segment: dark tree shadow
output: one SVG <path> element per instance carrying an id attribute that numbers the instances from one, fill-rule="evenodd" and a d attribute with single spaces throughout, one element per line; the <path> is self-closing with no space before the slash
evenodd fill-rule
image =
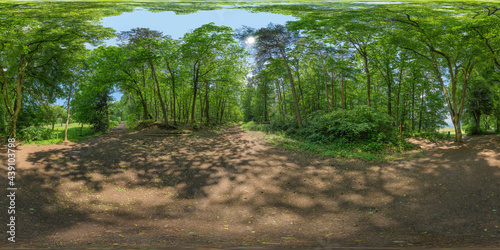
<path id="1" fill-rule="evenodd" d="M 288 244 L 306 247 L 365 246 L 499 246 L 500 218 L 500 155 L 498 148 L 500 137 L 496 135 L 474 137 L 462 145 L 453 145 L 425 152 L 423 157 L 416 160 L 387 163 L 368 163 L 355 160 L 335 160 L 308 154 L 292 153 L 248 136 L 235 125 L 216 135 L 204 137 L 168 136 L 147 136 L 147 132 L 105 135 L 78 143 L 69 147 L 36 151 L 27 156 L 28 166 L 22 166 L 18 171 L 22 191 L 19 195 L 19 241 L 42 245 L 66 231 L 83 232 L 79 241 L 60 243 L 65 246 L 93 243 L 119 242 L 125 245 L 156 245 L 166 243 L 176 246 L 221 246 L 260 245 L 264 242 L 276 242 L 283 246 Z M 1 203 L 0 209 L 5 212 L 5 203 Z M 3 172 L 0 177 L 4 181 L 6 177 Z M 140 224 L 146 220 L 152 220 L 147 224 Z M 147 231 L 148 237 L 141 236 Z"/>

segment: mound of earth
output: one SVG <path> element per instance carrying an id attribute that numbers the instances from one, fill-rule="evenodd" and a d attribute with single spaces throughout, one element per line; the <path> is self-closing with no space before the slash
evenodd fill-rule
<path id="1" fill-rule="evenodd" d="M 157 128 L 155 129 L 172 130 L 177 129 L 177 127 L 173 125 L 157 121 L 150 122 L 146 121 L 143 121 L 139 123 L 136 128 L 138 130 L 148 129 L 152 129 Z"/>

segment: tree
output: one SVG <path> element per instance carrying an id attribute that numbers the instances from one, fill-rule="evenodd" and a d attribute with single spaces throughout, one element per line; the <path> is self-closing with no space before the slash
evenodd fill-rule
<path id="1" fill-rule="evenodd" d="M 217 26 L 212 23 L 202 25 L 202 26 L 186 34 L 182 39 L 184 42 L 181 48 L 182 53 L 185 59 L 189 62 L 192 74 L 193 92 L 191 111 L 191 122 L 194 123 L 196 100 L 200 81 L 208 80 L 209 74 L 217 69 L 219 60 L 223 54 L 223 52 L 228 44 L 235 43 L 234 39 L 232 37 L 232 30 L 230 27 L 222 26 Z M 206 81 L 205 84 L 209 84 Z M 206 90 L 208 92 L 208 86 Z"/>
<path id="2" fill-rule="evenodd" d="M 300 30 L 311 36 L 322 39 L 325 43 L 332 44 L 349 44 L 357 53 L 361 59 L 366 80 L 367 107 L 371 107 L 371 78 L 372 78 L 370 62 L 371 47 L 380 31 L 381 11 L 377 8 L 358 7 L 356 10 L 345 11 L 345 9 L 334 10 L 327 12 L 312 12 L 306 15 L 298 21 L 289 23 L 288 28 L 295 30 Z"/>
<path id="3" fill-rule="evenodd" d="M 477 45 L 479 41 L 477 39 L 461 20 L 463 18 L 457 13 L 436 16 L 435 11 L 423 8 L 417 12 L 415 9 L 402 9 L 395 11 L 389 11 L 393 15 L 387 20 L 390 24 L 389 29 L 398 30 L 398 32 L 393 32 L 395 35 L 392 41 L 400 47 L 413 53 L 430 62 L 444 93 L 449 111 L 455 128 L 456 142 L 461 143 L 462 141 L 461 123 L 464 107 L 464 100 L 466 95 L 468 82 L 472 71 L 476 63 L 480 61 L 478 57 L 480 50 Z M 461 94 L 459 97 L 458 88 L 461 88 Z M 448 78 L 450 83 L 445 84 Z"/>
<path id="4" fill-rule="evenodd" d="M 108 105 L 112 98 L 111 96 L 112 86 L 103 83 L 88 81 L 80 83 L 80 87 L 78 92 L 76 92 L 72 103 L 75 118 L 78 122 L 83 123 L 92 124 L 95 131 L 106 132 L 109 126 L 109 118 Z"/>
<path id="5" fill-rule="evenodd" d="M 295 110 L 295 114 L 299 128 L 302 127 L 302 122 L 298 104 L 297 94 L 295 88 L 294 80 L 289 63 L 288 55 L 294 43 L 298 40 L 299 36 L 296 34 L 290 31 L 283 25 L 277 25 L 270 23 L 266 28 L 262 28 L 258 30 L 246 27 L 238 32 L 237 37 L 242 40 L 255 33 L 258 37 L 255 45 L 257 61 L 263 63 L 277 57 L 282 59 L 288 76 L 291 87 L 293 98 L 293 102 Z"/>
<path id="6" fill-rule="evenodd" d="M 160 106 L 163 114 L 164 123 L 168 126 L 168 119 L 165 102 L 163 100 L 160 88 L 160 84 L 158 80 L 158 75 L 154 65 L 158 58 L 159 40 L 163 34 L 157 31 L 151 30 L 147 28 L 137 28 L 126 32 L 122 32 L 118 34 L 119 40 L 128 40 L 128 49 L 136 51 L 136 58 L 133 59 L 140 62 L 143 61 L 149 65 L 153 79 L 156 84 L 156 93 L 158 98 L 160 102 Z"/>
<path id="7" fill-rule="evenodd" d="M 57 4 L 46 8 L 34 8 L 19 15 L 17 10 L 21 5 L 16 5 L 2 11 L 12 12 L 15 18 L 0 29 L 0 49 L 3 55 L 0 59 L 0 68 L 2 84 L 2 88 L 4 95 L 4 102 L 10 118 L 10 137 L 16 137 L 17 121 L 23 105 L 23 95 L 29 94 L 31 98 L 52 102 L 60 90 L 58 78 L 61 69 L 60 63 L 66 56 L 79 48 L 84 47 L 86 43 L 96 44 L 99 40 L 112 36 L 111 29 L 103 27 L 93 21 L 99 18 L 98 12 L 92 14 L 86 13 L 77 15 L 67 7 Z M 49 12 L 51 18 L 46 18 Z M 93 4 L 90 8 L 95 7 Z"/>

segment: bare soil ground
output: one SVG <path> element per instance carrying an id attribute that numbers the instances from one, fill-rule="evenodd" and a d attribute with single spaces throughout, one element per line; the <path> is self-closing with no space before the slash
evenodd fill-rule
<path id="1" fill-rule="evenodd" d="M 63 145 L 19 146 L 17 153 L 17 243 L 0 243 L 4 247 L 134 247 L 138 246 L 175 247 L 183 246 L 202 247 L 242 247 L 317 248 L 361 246 L 378 247 L 500 247 L 500 135 L 469 137 L 461 146 L 448 141 L 438 144 L 412 140 L 421 147 L 418 159 L 379 163 L 369 163 L 358 160 L 340 160 L 302 153 L 294 153 L 272 146 L 261 138 L 261 134 L 244 132 L 237 126 L 231 126 L 218 134 L 160 135 L 161 131 L 128 132 L 120 127 L 111 132 L 85 141 Z M 0 175 L 1 183 L 7 183 L 6 168 L 7 147 L 3 144 L 0 149 L 1 168 Z M 7 209 L 6 190 L 1 188 L 0 210 L 4 219 Z"/>

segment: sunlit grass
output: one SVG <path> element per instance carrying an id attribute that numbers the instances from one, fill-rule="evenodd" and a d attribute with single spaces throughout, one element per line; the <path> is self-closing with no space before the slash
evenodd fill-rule
<path id="1" fill-rule="evenodd" d="M 91 129 L 91 125 L 87 124 L 83 124 L 83 130 L 81 124 L 77 123 L 73 123 L 68 125 L 68 140 L 71 142 L 76 142 L 88 139 L 98 135 L 102 134 L 102 132 L 96 132 Z M 27 145 L 42 145 L 61 144 L 64 140 L 64 136 L 65 124 L 55 124 L 54 129 L 52 132 L 53 139 L 44 140 L 38 141 L 34 141 L 24 144 Z M 45 125 L 44 128 L 52 129 L 52 125 Z"/>
<path id="2" fill-rule="evenodd" d="M 453 128 L 440 128 L 442 129 L 438 129 L 438 132 L 446 134 L 448 134 L 449 131 L 450 135 L 455 135 L 455 129 Z M 465 134 L 465 130 L 462 130 L 462 134 Z"/>

